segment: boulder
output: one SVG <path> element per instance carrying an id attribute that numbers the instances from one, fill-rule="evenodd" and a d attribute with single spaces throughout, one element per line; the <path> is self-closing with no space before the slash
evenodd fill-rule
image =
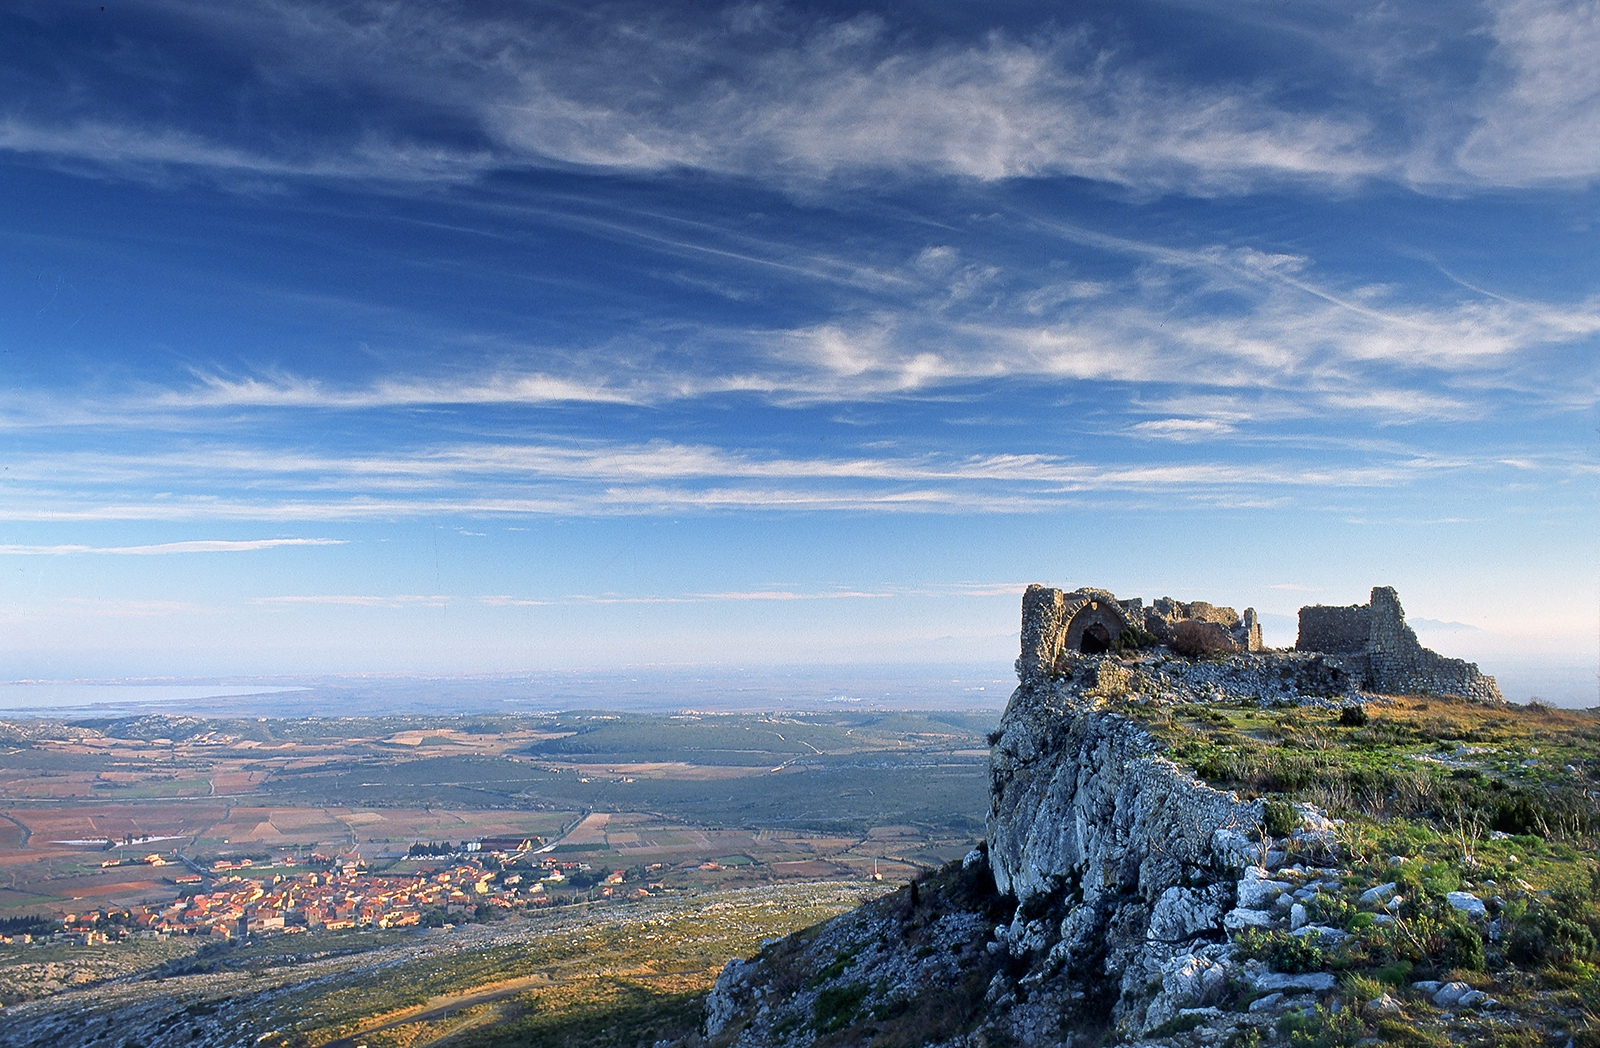
<path id="1" fill-rule="evenodd" d="M 1238 885 L 1238 906 L 1255 909 L 1269 905 L 1293 886 L 1289 882 L 1271 879 L 1266 870 L 1258 866 L 1246 867 Z"/>
<path id="2" fill-rule="evenodd" d="M 1327 992 L 1336 988 L 1337 980 L 1331 973 L 1323 972 L 1293 973 L 1261 972 L 1254 975 L 1251 980 L 1255 989 L 1262 991 L 1283 991 L 1294 990 L 1314 992 Z"/>
<path id="3" fill-rule="evenodd" d="M 1471 893 L 1463 891 L 1451 891 L 1446 894 L 1447 901 L 1453 908 L 1466 914 L 1471 917 L 1480 918 L 1487 916 L 1487 908 L 1483 901 Z"/>
<path id="4" fill-rule="evenodd" d="M 1225 914 L 1223 919 L 1224 927 L 1231 931 L 1238 931 L 1248 927 L 1271 927 L 1275 922 L 1270 911 L 1240 907 L 1232 910 Z"/>
<path id="5" fill-rule="evenodd" d="M 1220 924 L 1223 910 L 1231 893 L 1227 885 L 1218 884 L 1199 889 L 1174 886 L 1163 892 L 1154 905 L 1147 931 L 1147 939 L 1174 942 L 1188 940 L 1201 933 L 1215 930 Z"/>
<path id="6" fill-rule="evenodd" d="M 1359 901 L 1364 904 L 1382 904 L 1394 896 L 1398 890 L 1398 886 L 1394 881 L 1368 889 L 1360 895 Z"/>

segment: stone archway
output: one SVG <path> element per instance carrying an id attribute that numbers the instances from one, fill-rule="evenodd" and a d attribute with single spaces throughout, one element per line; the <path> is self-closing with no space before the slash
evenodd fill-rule
<path id="1" fill-rule="evenodd" d="M 1111 651 L 1122 632 L 1130 627 L 1130 622 L 1121 608 L 1109 600 L 1093 599 L 1081 603 L 1069 617 L 1062 637 L 1061 650 L 1092 654 L 1099 654 Z"/>

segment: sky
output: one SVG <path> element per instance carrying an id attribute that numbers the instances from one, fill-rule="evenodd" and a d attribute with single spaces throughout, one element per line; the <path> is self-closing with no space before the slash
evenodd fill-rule
<path id="1" fill-rule="evenodd" d="M 1020 592 L 1030 582 L 1258 608 L 1270 643 L 1292 645 L 1298 606 L 1364 602 L 1372 585 L 1394 585 L 1427 644 L 1512 677 L 1537 661 L 1566 698 L 1593 697 L 1600 625 L 1600 411 L 1600 3 L 1199 2 L 822 4 L 15 0 L 0 15 L 0 675 L 5 680 L 341 673 L 485 673 L 622 666 L 995 663 L 1014 659 Z"/>

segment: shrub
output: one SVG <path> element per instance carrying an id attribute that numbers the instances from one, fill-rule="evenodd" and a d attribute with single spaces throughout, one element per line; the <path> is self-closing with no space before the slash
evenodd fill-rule
<path id="1" fill-rule="evenodd" d="M 1338 721 L 1341 726 L 1358 728 L 1366 726 L 1369 722 L 1370 718 L 1362 704 L 1353 704 L 1342 707 Z"/>
<path id="2" fill-rule="evenodd" d="M 1134 650 L 1150 648 L 1160 643 L 1159 638 L 1140 627 L 1134 626 L 1121 631 L 1113 646 L 1116 650 Z"/>
<path id="3" fill-rule="evenodd" d="M 1386 983 L 1375 978 L 1348 972 L 1343 979 L 1341 988 L 1347 999 L 1362 1004 L 1379 998 L 1385 995 L 1390 987 Z"/>
<path id="4" fill-rule="evenodd" d="M 1326 964 L 1326 957 L 1323 951 L 1311 941 L 1311 936 L 1296 936 L 1275 930 L 1264 931 L 1253 928 L 1245 928 L 1234 941 L 1239 956 L 1265 961 L 1274 970 L 1291 973 L 1298 973 L 1321 970 Z"/>
<path id="5" fill-rule="evenodd" d="M 1393 1019 L 1385 1019 L 1378 1022 L 1379 1034 L 1385 1042 L 1422 1048 L 1449 1048 L 1451 1041 L 1445 1034 Z"/>
<path id="6" fill-rule="evenodd" d="M 1214 654 L 1229 654 L 1238 652 L 1240 648 L 1228 630 L 1220 624 L 1192 619 L 1183 619 L 1172 625 L 1170 647 L 1179 654 L 1192 657 Z"/>
<path id="7" fill-rule="evenodd" d="M 1364 1033 L 1360 1019 L 1352 1008 L 1346 1008 L 1337 1014 L 1319 1006 L 1306 1011 L 1288 1011 L 1277 1022 L 1277 1032 L 1292 1048 L 1341 1048 L 1354 1045 L 1361 1039 Z"/>
<path id="8" fill-rule="evenodd" d="M 837 955 L 833 961 L 815 973 L 809 982 L 812 987 L 818 986 L 841 975 L 854 961 L 860 950 L 860 946 L 843 951 Z"/>
<path id="9" fill-rule="evenodd" d="M 1302 818 L 1296 806 L 1286 801 L 1275 799 L 1268 799 L 1263 802 L 1263 818 L 1265 831 L 1275 837 L 1284 837 L 1297 830 L 1302 825 Z"/>
<path id="10" fill-rule="evenodd" d="M 1597 943 L 1593 929 L 1581 918 L 1588 916 L 1566 898 L 1559 896 L 1550 904 L 1525 905 L 1521 900 L 1507 907 L 1504 917 L 1512 925 L 1505 954 L 1513 961 L 1523 964 L 1567 965 L 1577 961 L 1592 961 L 1595 957 Z"/>
<path id="11" fill-rule="evenodd" d="M 817 996 L 814 1006 L 814 1027 L 821 1033 L 835 1032 L 846 1027 L 854 1021 L 867 994 L 869 987 L 860 984 L 824 988 Z"/>
<path id="12" fill-rule="evenodd" d="M 1168 1020 L 1151 1031 L 1148 1036 L 1155 1038 L 1162 1038 L 1196 1029 L 1205 1022 L 1202 1016 L 1191 1014 L 1181 1014 Z"/>

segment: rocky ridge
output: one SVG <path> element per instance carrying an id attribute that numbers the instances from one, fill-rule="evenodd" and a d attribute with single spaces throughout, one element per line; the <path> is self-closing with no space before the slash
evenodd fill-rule
<path id="1" fill-rule="evenodd" d="M 1494 1008 L 1493 998 L 1457 980 L 1428 980 L 1365 1000 L 1323 962 L 1353 938 L 1349 924 L 1393 924 L 1403 903 L 1395 884 L 1372 885 L 1353 903 L 1334 902 L 1361 885 L 1340 854 L 1341 823 L 1309 803 L 1268 805 L 1212 786 L 1164 754 L 1167 746 L 1136 715 L 1141 709 L 1225 701 L 1268 708 L 1380 706 L 1394 700 L 1361 691 L 1341 661 L 1312 652 L 1240 653 L 1200 661 L 1175 657 L 1167 647 L 1089 655 L 1060 645 L 1068 626 L 1060 592 L 1031 587 L 1025 601 L 1018 686 L 991 741 L 991 800 L 986 842 L 955 869 L 727 966 L 707 1000 L 706 1040 L 720 1046 L 827 1044 L 1064 1045 L 1114 1043 L 1245 1046 L 1280 1041 L 1302 1015 L 1312 1025 L 1359 1013 L 1374 1021 L 1400 1016 L 1419 999 L 1452 1010 Z M 1494 935 L 1479 897 L 1459 890 L 1450 899 L 1469 936 Z M 1253 947 L 1272 936 L 1299 961 L 1269 965 Z"/>

